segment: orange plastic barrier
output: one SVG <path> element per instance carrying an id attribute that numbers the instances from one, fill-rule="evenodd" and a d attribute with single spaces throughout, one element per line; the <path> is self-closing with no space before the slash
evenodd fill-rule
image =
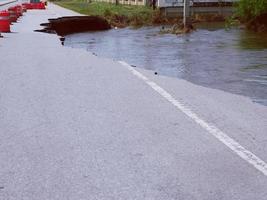
<path id="1" fill-rule="evenodd" d="M 15 9 L 17 15 L 17 19 L 18 18 L 23 15 L 22 6 L 21 5 L 17 5 L 16 4 Z"/>
<path id="2" fill-rule="evenodd" d="M 0 11 L 0 32 L 10 32 L 10 15 L 8 11 Z"/>
<path id="3" fill-rule="evenodd" d="M 32 8 L 35 9 L 46 9 L 45 4 L 46 3 L 40 2 L 36 3 L 31 3 Z"/>
<path id="4" fill-rule="evenodd" d="M 10 19 L 9 17 L 10 22 L 16 22 L 18 17 L 17 16 L 16 8 L 15 7 L 12 7 L 8 8 L 8 11 L 10 15 Z"/>

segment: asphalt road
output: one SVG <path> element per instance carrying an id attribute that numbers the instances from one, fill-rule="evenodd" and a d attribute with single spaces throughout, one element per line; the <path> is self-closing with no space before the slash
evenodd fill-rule
<path id="1" fill-rule="evenodd" d="M 0 11 L 8 9 L 8 8 L 17 4 L 19 3 L 17 2 L 21 2 L 23 1 L 13 0 L 0 0 Z"/>
<path id="2" fill-rule="evenodd" d="M 75 13 L 50 4 L 47 11 L 30 11 L 16 24 L 12 28 L 13 33 L 4 34 L 5 38 L 0 39 L 0 200 L 45 200 L 50 199 L 63 200 L 135 200 L 267 200 L 267 178 L 266 174 L 267 148 L 267 107 L 252 102 L 248 98 L 198 86 L 185 81 L 156 75 L 152 72 L 130 67 L 126 64 L 95 56 L 81 49 L 74 49 L 61 46 L 59 39 L 56 35 L 32 32 L 49 18 L 67 15 L 75 15 Z"/>

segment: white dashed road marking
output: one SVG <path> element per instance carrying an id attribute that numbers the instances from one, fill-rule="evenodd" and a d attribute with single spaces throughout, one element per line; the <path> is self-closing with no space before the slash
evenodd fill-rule
<path id="1" fill-rule="evenodd" d="M 233 139 L 223 132 L 218 128 L 202 119 L 195 113 L 189 108 L 182 103 L 177 100 L 170 94 L 154 82 L 150 80 L 145 76 L 136 70 L 131 67 L 130 65 L 123 61 L 119 61 L 119 63 L 126 67 L 137 77 L 142 80 L 154 90 L 158 93 L 173 105 L 180 111 L 182 112 L 203 128 L 212 135 L 229 148 L 235 153 L 247 162 L 254 166 L 257 170 L 261 172 L 266 176 L 267 176 L 267 164 L 261 159 L 246 149 Z"/>

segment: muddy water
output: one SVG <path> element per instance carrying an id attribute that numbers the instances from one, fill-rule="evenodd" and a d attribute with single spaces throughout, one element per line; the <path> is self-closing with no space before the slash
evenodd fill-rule
<path id="1" fill-rule="evenodd" d="M 117 60 L 124 60 L 133 65 L 158 72 L 158 74 L 185 79 L 196 84 L 204 86 L 218 89 L 237 94 L 250 97 L 255 102 L 267 105 L 267 35 L 250 33 L 243 30 L 235 29 L 228 30 L 209 25 L 201 25 L 196 32 L 188 35 L 178 36 L 167 34 L 163 35 L 159 34 L 159 27 L 148 27 L 135 30 L 130 28 L 98 32 L 82 33 L 70 35 L 66 37 L 65 45 L 76 48 L 83 48 L 95 53 L 99 56 L 113 58 Z"/>

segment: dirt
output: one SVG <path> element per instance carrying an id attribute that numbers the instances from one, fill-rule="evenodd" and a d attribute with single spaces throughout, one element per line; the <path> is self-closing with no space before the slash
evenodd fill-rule
<path id="1" fill-rule="evenodd" d="M 267 13 L 263 13 L 265 14 L 262 14 L 249 21 L 247 24 L 247 28 L 250 30 L 257 32 L 267 32 Z"/>
<path id="2" fill-rule="evenodd" d="M 161 28 L 160 33 L 163 34 L 175 34 L 177 35 L 190 33 L 195 30 L 194 26 L 191 23 L 185 26 L 180 22 L 181 23 L 177 23 L 175 24 L 170 28 L 164 28 L 164 26 Z"/>

